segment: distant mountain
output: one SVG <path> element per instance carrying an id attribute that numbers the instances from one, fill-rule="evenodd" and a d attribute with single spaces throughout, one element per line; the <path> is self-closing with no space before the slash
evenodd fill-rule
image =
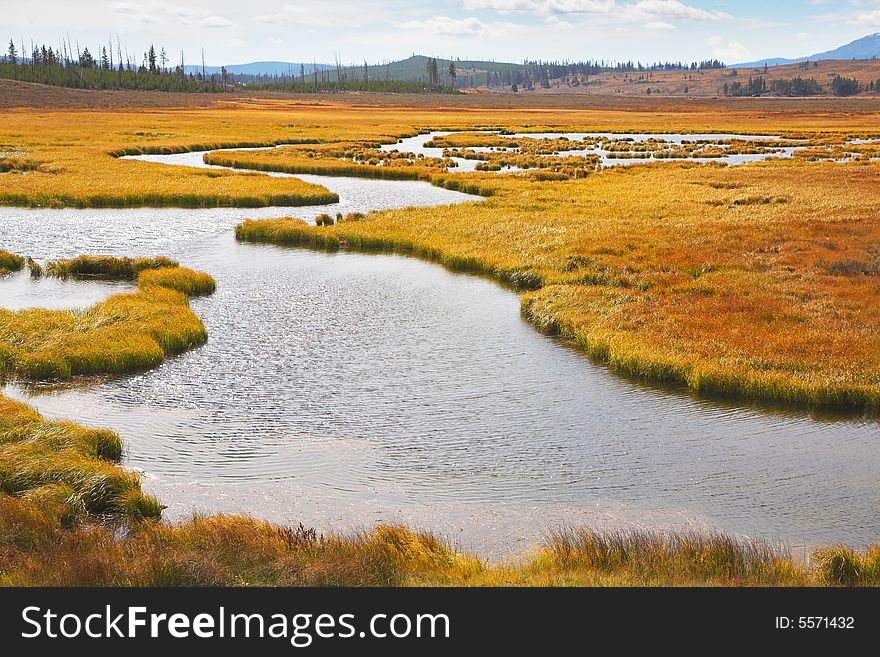
<path id="1" fill-rule="evenodd" d="M 277 76 L 288 75 L 299 76 L 302 65 L 305 69 L 306 74 L 311 74 L 315 69 L 322 70 L 333 68 L 331 65 L 293 62 L 269 61 L 261 61 L 242 64 L 231 64 L 226 66 L 227 73 L 238 75 L 262 75 Z M 186 73 L 199 73 L 203 68 L 199 65 L 186 65 L 185 69 Z M 208 75 L 221 73 L 221 66 L 206 66 L 205 71 Z"/>
<path id="2" fill-rule="evenodd" d="M 847 60 L 856 59 L 860 60 L 880 58 L 880 33 L 875 33 L 853 41 L 836 49 L 804 57 L 791 59 L 781 58 L 771 58 L 732 65 L 728 68 L 745 68 L 763 66 L 775 66 L 800 63 L 806 61 L 829 60 Z"/>

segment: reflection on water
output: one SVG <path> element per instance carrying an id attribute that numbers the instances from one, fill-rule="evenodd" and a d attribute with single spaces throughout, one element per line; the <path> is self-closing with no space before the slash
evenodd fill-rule
<path id="1" fill-rule="evenodd" d="M 0 214 L 3 248 L 44 258 L 103 253 L 134 256 L 161 253 L 211 273 L 219 282 L 216 295 L 192 302 L 210 332 L 208 344 L 144 374 L 56 391 L 35 391 L 11 384 L 5 392 L 30 401 L 46 414 L 115 428 L 127 441 L 126 465 L 146 471 L 146 487 L 170 504 L 169 517 L 184 517 L 191 509 L 245 511 L 275 520 L 345 528 L 396 519 L 431 528 L 489 553 L 525 547 L 548 525 L 579 524 L 717 528 L 804 544 L 843 542 L 861 545 L 880 536 L 878 423 L 871 420 L 818 418 L 698 400 L 686 394 L 641 386 L 614 376 L 553 339 L 542 336 L 520 318 L 517 296 L 482 278 L 451 273 L 435 265 L 400 257 L 318 252 L 236 243 L 229 228 L 254 210 L 37 210 L 2 208 Z M 436 188 L 416 183 L 321 178 L 332 191 L 361 189 L 347 201 L 352 211 L 376 207 L 373 191 L 387 190 L 385 204 L 434 202 Z M 0 287 L 0 305 L 8 306 L 5 288 Z"/>
<path id="2" fill-rule="evenodd" d="M 100 281 L 62 280 L 55 278 L 32 279 L 26 270 L 13 274 L 0 277 L 0 308 L 15 310 L 34 308 L 67 309 L 82 309 L 88 307 L 112 294 L 133 289 L 133 285 L 118 282 Z"/>

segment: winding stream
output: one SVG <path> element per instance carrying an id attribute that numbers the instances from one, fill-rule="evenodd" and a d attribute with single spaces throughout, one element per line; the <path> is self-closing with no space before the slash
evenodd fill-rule
<path id="1" fill-rule="evenodd" d="M 125 466 L 145 471 L 145 488 L 169 504 L 167 518 L 183 518 L 193 510 L 246 512 L 273 520 L 342 530 L 399 520 L 434 531 L 489 556 L 525 550 L 548 527 L 583 523 L 601 527 L 714 528 L 803 545 L 843 542 L 860 546 L 880 536 L 880 431 L 874 419 L 820 417 L 696 399 L 682 391 L 644 387 L 613 375 L 520 319 L 518 295 L 484 278 L 452 273 L 436 265 L 397 256 L 315 252 L 235 242 L 231 228 L 244 217 L 317 214 L 471 201 L 473 197 L 415 182 L 300 176 L 340 194 L 340 204 L 323 208 L 73 210 L 0 208 L 2 248 L 44 259 L 86 254 L 167 255 L 217 278 L 217 294 L 191 303 L 208 328 L 209 344 L 140 375 L 52 390 L 8 385 L 4 393 L 30 402 L 44 414 L 117 429 L 127 443 Z M 0 306 L 25 307 L 44 295 L 58 307 L 84 307 L 117 288 L 105 285 L 30 280 L 20 274 L 0 280 Z M 143 157 L 167 163 L 201 165 L 201 154 Z"/>

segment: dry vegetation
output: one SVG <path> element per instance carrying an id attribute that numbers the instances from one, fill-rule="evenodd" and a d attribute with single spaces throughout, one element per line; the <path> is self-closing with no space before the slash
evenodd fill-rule
<path id="1" fill-rule="evenodd" d="M 457 206 L 387 211 L 313 227 L 294 219 L 245 222 L 237 237 L 310 246 L 410 252 L 456 268 L 490 274 L 525 290 L 522 312 L 541 328 L 561 334 L 616 370 L 647 379 L 682 382 L 699 392 L 728 393 L 796 403 L 876 409 L 880 404 L 878 166 L 874 163 L 811 163 L 805 158 L 736 168 L 676 164 L 622 169 L 574 180 L 548 181 L 531 176 L 439 174 L 426 163 L 409 163 L 436 184 L 482 193 L 487 200 Z M 117 467 L 122 441 L 113 433 L 44 419 L 25 405 L 0 397 L 0 584 L 342 584 L 355 585 L 826 584 L 880 584 L 880 552 L 827 548 L 803 565 L 771 546 L 726 537 L 573 531 L 551 535 L 539 553 L 521 561 L 492 565 L 452 550 L 434 537 L 385 526 L 354 536 L 324 536 L 237 517 L 207 517 L 176 526 L 145 519 L 159 514 L 159 502 L 142 494 L 137 476 Z M 457 109 L 420 105 L 377 111 L 370 99 L 339 102 L 237 99 L 235 103 L 204 109 L 87 112 L 39 109 L 6 111 L 0 130 L 0 149 L 37 164 L 0 172 L 0 193 L 7 202 L 25 204 L 117 205 L 163 203 L 208 205 L 288 202 L 325 192 L 292 180 L 181 169 L 116 159 L 110 153 L 180 151 L 205 145 L 306 144 L 292 151 L 312 166 L 338 167 L 344 144 L 381 144 L 426 128 L 464 130 L 505 127 L 515 130 L 813 133 L 839 141 L 845 136 L 871 136 L 880 130 L 868 102 L 829 107 L 811 104 L 742 103 L 669 107 L 642 103 L 627 111 L 603 105 L 589 111 L 525 107 Z M 89 260 L 52 263 L 47 275 L 119 277 L 137 282 L 138 290 L 112 297 L 83 312 L 0 310 L 0 372 L 40 380 L 145 368 L 205 340 L 204 326 L 187 306 L 187 295 L 213 291 L 210 278 L 163 261 Z M 0 267 L 19 270 L 24 263 L 0 252 Z M 93 522 L 99 516 L 131 518 L 122 526 Z"/>
<path id="2" fill-rule="evenodd" d="M 640 532 L 601 533 L 584 530 L 570 530 L 548 536 L 542 548 L 532 556 L 493 564 L 454 549 L 430 534 L 382 524 L 373 530 L 347 535 L 321 535 L 307 528 L 285 528 L 244 517 L 228 516 L 197 517 L 176 526 L 153 520 L 129 520 L 122 538 L 112 525 L 90 523 L 64 528 L 67 504 L 55 490 L 38 495 L 13 496 L 0 494 L 0 585 L 233 586 L 648 586 L 669 585 L 740 586 L 880 585 L 880 551 L 856 552 L 842 548 L 826 548 L 810 563 L 793 560 L 785 550 L 757 541 L 738 540 L 722 535 L 659 534 Z"/>
<path id="3" fill-rule="evenodd" d="M 880 80 L 880 60 L 824 60 L 803 66 L 796 64 L 770 67 L 765 71 L 763 66 L 734 69 L 682 70 L 629 72 L 610 72 L 589 76 L 589 84 L 571 86 L 560 80 L 553 81 L 549 89 L 536 88 L 531 94 L 540 96 L 555 95 L 575 96 L 586 94 L 628 97 L 645 96 L 649 87 L 652 94 L 664 96 L 712 97 L 721 95 L 724 83 L 738 80 L 744 82 L 751 76 L 766 78 L 768 85 L 774 80 L 789 80 L 796 77 L 816 79 L 827 91 L 835 75 L 857 79 L 863 87 L 867 87 L 870 82 Z"/>

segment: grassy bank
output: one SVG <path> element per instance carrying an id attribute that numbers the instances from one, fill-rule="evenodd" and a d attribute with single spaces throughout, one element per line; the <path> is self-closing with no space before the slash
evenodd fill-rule
<path id="1" fill-rule="evenodd" d="M 359 533 L 322 535 L 305 528 L 286 528 L 240 516 L 199 516 L 180 524 L 151 521 L 134 522 L 125 536 L 114 535 L 112 528 L 91 523 L 64 529 L 60 520 L 46 511 L 45 502 L 0 493 L 0 585 L 201 586 L 751 586 L 800 586 L 879 585 L 877 549 L 860 553 L 834 548 L 823 550 L 814 561 L 794 561 L 785 550 L 757 541 L 737 540 L 724 535 L 660 534 L 641 532 L 604 533 L 587 530 L 570 530 L 549 536 L 534 555 L 493 564 L 454 549 L 429 533 L 382 525 Z"/>
<path id="2" fill-rule="evenodd" d="M 118 435 L 105 429 L 93 429 L 62 421 L 47 421 L 29 407 L 0 395 L 0 523 L 4 544 L 10 539 L 19 547 L 28 547 L 36 534 L 46 527 L 67 527 L 87 517 L 104 516 L 124 516 L 137 519 L 159 517 L 162 507 L 155 498 L 142 493 L 139 476 L 120 467 L 118 463 L 122 455 L 122 442 Z M 7 561 L 4 570 L 8 570 L 11 564 Z"/>

